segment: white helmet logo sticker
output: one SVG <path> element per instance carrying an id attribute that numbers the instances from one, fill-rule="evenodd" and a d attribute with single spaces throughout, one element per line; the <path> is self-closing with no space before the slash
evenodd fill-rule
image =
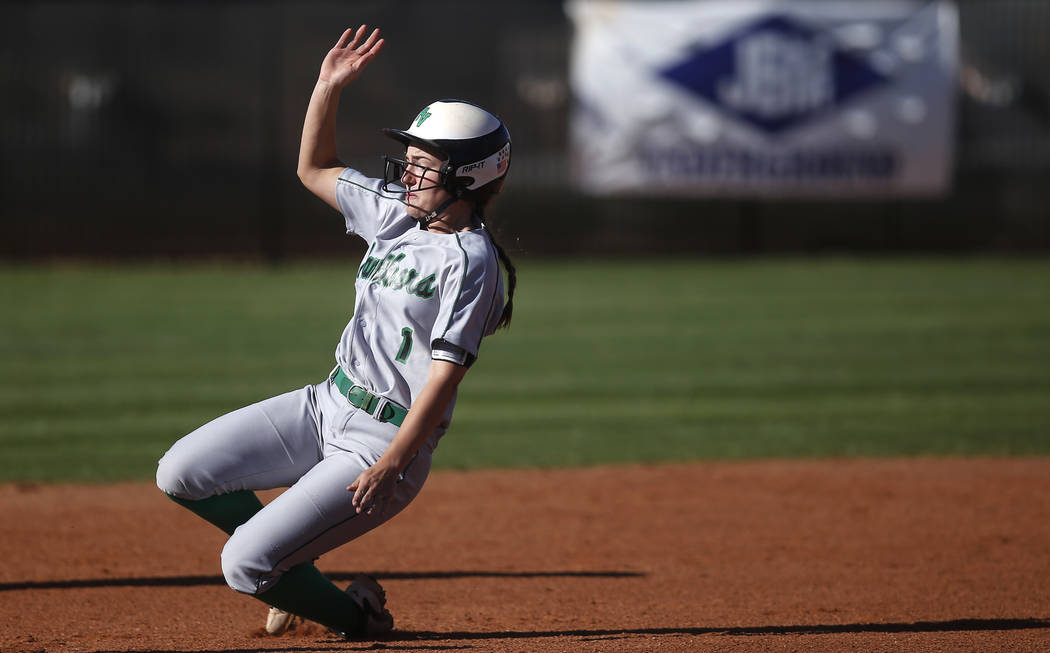
<path id="1" fill-rule="evenodd" d="M 506 171 L 509 163 L 510 151 L 510 143 L 508 142 L 498 151 L 485 159 L 459 167 L 456 171 L 456 175 L 465 175 L 469 172 L 475 173 L 470 175 L 473 179 L 466 189 L 473 189 L 478 188 L 503 175 Z"/>

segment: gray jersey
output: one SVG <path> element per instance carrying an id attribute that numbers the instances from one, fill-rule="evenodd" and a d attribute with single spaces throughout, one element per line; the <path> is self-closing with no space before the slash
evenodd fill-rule
<path id="1" fill-rule="evenodd" d="M 411 502 L 429 473 L 432 450 L 448 425 L 441 423 L 400 475 L 395 493 L 377 514 L 353 514 L 346 486 L 378 461 L 399 430 L 393 422 L 380 420 L 347 400 L 335 383 L 326 381 L 253 404 L 218 418 L 180 439 L 159 462 L 157 485 L 172 496 L 195 501 L 233 492 L 291 486 L 239 527 L 224 547 L 221 564 L 228 583 L 238 591 L 255 594 L 268 590 L 290 567 L 310 561 L 388 520 Z M 336 358 L 345 373 L 373 393 L 409 408 L 427 380 L 433 357 L 470 365 L 477 356 L 482 338 L 493 332 L 503 308 L 503 285 L 495 248 L 483 229 L 447 234 L 423 231 L 405 211 L 400 199 L 379 192 L 382 183 L 347 168 L 337 183 L 336 194 L 349 231 L 363 237 L 370 246 L 356 276 L 356 309 L 337 346 Z"/>
<path id="2" fill-rule="evenodd" d="M 420 230 L 419 223 L 408 214 L 399 196 L 381 192 L 382 180 L 369 178 L 347 167 L 337 180 L 336 197 L 349 233 L 360 235 L 369 245 L 355 280 L 356 300 L 354 314 L 343 333 L 336 350 L 336 361 L 351 378 L 375 393 L 409 408 L 427 381 L 431 360 L 435 358 L 469 365 L 477 358 L 482 338 L 494 332 L 504 305 L 504 288 L 495 248 L 484 228 L 448 234 Z M 451 404 L 445 418 L 451 418 Z"/>

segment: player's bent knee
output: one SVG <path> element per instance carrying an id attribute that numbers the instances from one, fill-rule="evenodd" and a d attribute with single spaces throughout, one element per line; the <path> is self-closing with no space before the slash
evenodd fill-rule
<path id="1" fill-rule="evenodd" d="M 221 564 L 224 577 L 227 583 L 232 589 L 245 594 L 255 595 L 270 587 L 278 578 L 268 562 L 249 542 L 244 542 L 247 538 L 241 537 L 235 532 L 227 542 L 221 553 Z"/>
<path id="2" fill-rule="evenodd" d="M 173 447 L 159 460 L 156 476 L 156 482 L 159 489 L 172 496 L 181 499 L 194 501 L 204 499 L 216 494 L 217 490 L 211 483 L 207 482 L 207 475 L 202 473 L 200 462 L 190 456 L 185 455 Z"/>
<path id="3" fill-rule="evenodd" d="M 255 571 L 252 564 L 234 552 L 229 552 L 228 547 L 223 549 L 221 560 L 222 571 L 227 584 L 233 589 L 239 592 L 253 595 L 259 592 L 259 585 Z"/>
<path id="4" fill-rule="evenodd" d="M 178 464 L 176 457 L 171 456 L 170 452 L 162 457 L 158 464 L 156 475 L 156 482 L 159 489 L 172 496 L 191 500 L 199 498 L 192 495 L 185 482 L 183 466 Z"/>

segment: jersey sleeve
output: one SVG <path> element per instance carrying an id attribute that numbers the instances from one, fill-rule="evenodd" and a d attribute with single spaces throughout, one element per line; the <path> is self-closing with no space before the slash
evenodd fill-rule
<path id="1" fill-rule="evenodd" d="M 434 359 L 447 360 L 469 366 L 477 358 L 482 338 L 492 333 L 503 305 L 503 294 L 502 279 L 495 256 L 475 253 L 471 257 L 462 249 L 462 263 L 451 270 L 447 283 L 443 284 L 441 291 L 441 307 L 433 336 L 432 348 Z M 465 358 L 462 363 L 456 358 Z"/>
<path id="2" fill-rule="evenodd" d="M 400 197 L 391 193 L 384 193 L 382 189 L 383 180 L 370 178 L 351 168 L 344 168 L 336 183 L 336 197 L 340 210 L 344 216 L 347 232 L 359 235 L 368 242 L 373 241 L 381 224 L 404 210 Z"/>

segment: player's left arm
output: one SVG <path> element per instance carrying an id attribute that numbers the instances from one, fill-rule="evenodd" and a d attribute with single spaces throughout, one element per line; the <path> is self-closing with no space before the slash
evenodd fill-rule
<path id="1" fill-rule="evenodd" d="M 431 363 L 426 383 L 412 405 L 397 434 L 386 451 L 374 465 L 360 474 L 347 490 L 353 492 L 352 504 L 359 513 L 364 512 L 369 514 L 378 509 L 394 494 L 398 475 L 402 472 L 422 445 L 438 426 L 468 368 L 448 361 L 435 360 Z"/>

